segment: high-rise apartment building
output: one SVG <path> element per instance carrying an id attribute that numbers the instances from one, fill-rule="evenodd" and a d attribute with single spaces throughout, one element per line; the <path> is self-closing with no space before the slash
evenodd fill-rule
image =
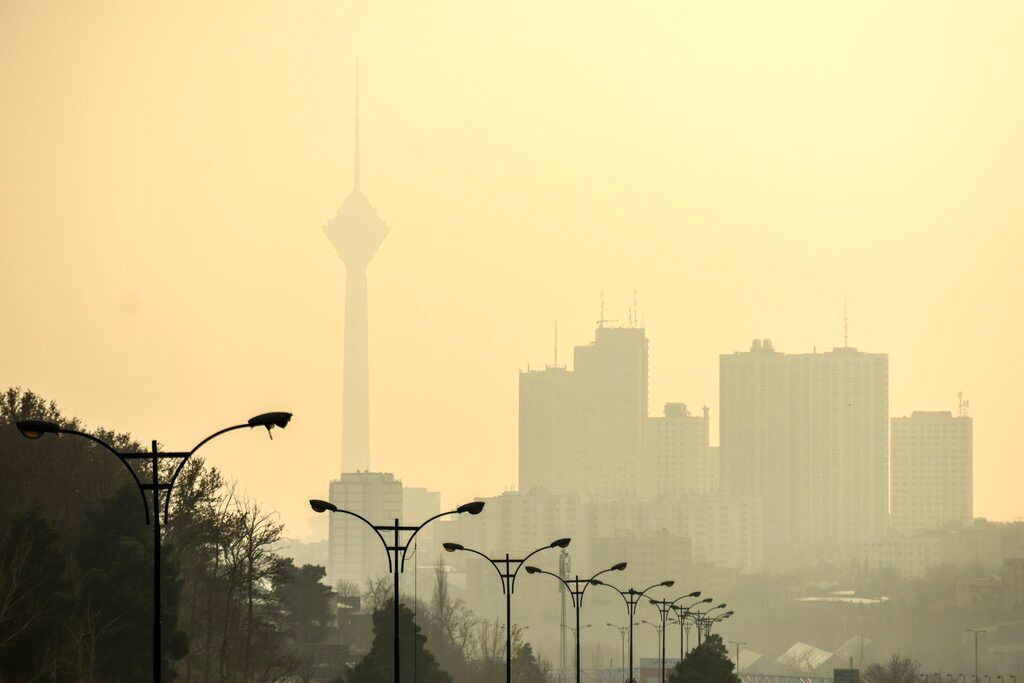
<path id="1" fill-rule="evenodd" d="M 771 340 L 754 339 L 749 351 L 724 354 L 720 357 L 720 425 L 719 448 L 722 491 L 729 495 L 758 500 L 763 509 L 764 540 L 768 554 L 787 551 L 791 542 L 795 539 L 797 479 L 790 435 L 791 388 L 789 359 L 786 355 L 774 350 Z"/>
<path id="2" fill-rule="evenodd" d="M 636 327 L 606 327 L 602 325 L 596 329 L 595 342 L 575 348 L 573 370 L 555 367 L 520 373 L 520 489 L 525 492 L 539 486 L 555 493 L 579 493 L 584 495 L 605 497 L 636 491 L 639 485 L 644 426 L 648 411 L 648 342 L 643 329 Z"/>
<path id="3" fill-rule="evenodd" d="M 795 468 L 801 546 L 844 556 L 858 552 L 867 541 L 886 530 L 888 519 L 889 457 L 888 354 L 862 352 L 852 347 L 840 347 L 828 352 L 790 356 L 791 439 Z"/>
<path id="4" fill-rule="evenodd" d="M 715 463 L 717 452 L 709 447 L 709 410 L 706 406 L 700 415 L 692 415 L 684 403 L 667 403 L 662 417 L 647 417 L 644 422 L 643 447 L 643 461 L 641 490 L 646 498 L 676 498 L 686 495 L 707 495 L 717 490 L 718 475 Z"/>
<path id="5" fill-rule="evenodd" d="M 328 580 L 331 586 L 336 586 L 339 579 L 354 583 L 364 589 L 367 580 L 388 574 L 387 554 L 377 535 L 360 520 L 345 514 L 330 514 Z M 340 479 L 331 481 L 329 499 L 337 507 L 357 513 L 375 524 L 390 524 L 403 516 L 403 484 L 390 473 L 357 472 L 341 474 Z"/>
<path id="6" fill-rule="evenodd" d="M 721 411 L 720 438 L 723 489 L 730 493 L 758 498 L 764 509 L 766 552 L 771 559 L 796 546 L 811 553 L 850 554 L 887 527 L 889 475 L 888 458 L 888 355 L 862 352 L 852 347 L 839 347 L 827 352 L 789 355 L 776 352 L 769 340 L 755 341 L 749 352 L 723 355 L 720 360 Z"/>
<path id="7" fill-rule="evenodd" d="M 892 418 L 891 453 L 892 488 L 891 493 L 891 518 L 893 531 L 910 532 L 967 526 L 973 518 L 973 422 L 969 416 L 954 416 L 948 411 L 925 412 L 916 410 L 910 417 Z"/>

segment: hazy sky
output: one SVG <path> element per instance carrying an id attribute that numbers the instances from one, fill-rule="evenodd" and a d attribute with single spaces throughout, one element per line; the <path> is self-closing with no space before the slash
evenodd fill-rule
<path id="1" fill-rule="evenodd" d="M 447 503 L 499 492 L 517 481 L 517 370 L 552 362 L 552 323 L 559 321 L 561 358 L 591 339 L 603 289 L 609 317 L 625 318 L 635 288 L 651 342 L 652 411 L 669 399 L 718 410 L 718 353 L 746 349 L 753 337 L 771 337 L 780 351 L 801 352 L 842 344 L 842 301 L 849 296 L 851 346 L 891 354 L 891 413 L 955 408 L 959 389 L 970 399 L 975 420 L 976 514 L 1004 519 L 1022 516 L 1021 347 L 1024 143 L 1024 2 L 923 2 L 481 3 L 42 2 L 0 1 L 0 317 L 0 384 L 32 388 L 85 420 L 183 448 L 222 425 L 271 408 L 292 410 L 296 420 L 276 441 L 241 433 L 209 447 L 205 454 L 265 505 L 280 510 L 294 535 L 307 533 L 307 497 L 322 496 L 339 469 L 344 268 L 321 229 L 351 188 L 353 70 L 358 56 L 362 71 L 363 188 L 393 229 L 370 269 L 371 410 L 374 463 L 413 484 L 444 490 Z"/>

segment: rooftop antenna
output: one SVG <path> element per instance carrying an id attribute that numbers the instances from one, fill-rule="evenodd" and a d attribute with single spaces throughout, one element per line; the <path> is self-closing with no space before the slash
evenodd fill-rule
<path id="1" fill-rule="evenodd" d="M 558 324 L 556 319 L 554 326 L 554 367 L 557 368 L 558 366 Z"/>
<path id="2" fill-rule="evenodd" d="M 599 328 L 603 328 L 605 323 L 613 322 L 617 322 L 617 320 L 611 320 L 605 318 L 604 293 L 602 290 L 601 293 L 600 318 L 597 322 Z"/>
<path id="3" fill-rule="evenodd" d="M 844 348 L 848 346 L 848 319 L 847 300 L 847 296 L 848 295 L 844 294 L 844 307 L 843 311 L 844 329 Z"/>
<path id="4" fill-rule="evenodd" d="M 960 391 L 957 395 L 958 399 L 958 416 L 963 417 L 967 417 L 969 414 L 969 401 L 964 398 L 964 392 Z"/>
<path id="5" fill-rule="evenodd" d="M 636 326 L 637 316 L 638 318 L 637 297 L 637 292 L 634 288 L 633 295 L 633 302 L 632 306 L 633 308 L 633 318 L 631 322 L 631 326 Z"/>
<path id="6" fill-rule="evenodd" d="M 355 190 L 360 190 L 361 181 L 360 174 L 360 131 L 359 98 L 359 62 L 357 58 L 356 63 L 355 94 L 355 108 L 354 131 L 354 172 L 353 181 Z"/>

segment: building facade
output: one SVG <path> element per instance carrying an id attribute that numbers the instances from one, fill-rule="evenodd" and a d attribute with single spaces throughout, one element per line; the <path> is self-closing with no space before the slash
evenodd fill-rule
<path id="1" fill-rule="evenodd" d="M 891 494 L 891 520 L 894 531 L 907 532 L 962 527 L 970 524 L 973 516 L 973 422 L 969 416 L 954 416 L 948 411 L 929 412 L 915 411 L 911 416 L 892 418 L 891 452 L 892 489 Z"/>

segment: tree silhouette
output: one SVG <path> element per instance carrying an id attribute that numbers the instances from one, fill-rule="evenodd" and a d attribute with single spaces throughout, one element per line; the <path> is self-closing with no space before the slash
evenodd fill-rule
<path id="1" fill-rule="evenodd" d="M 399 627 L 401 636 L 401 680 L 413 680 L 414 651 L 415 649 L 416 667 L 416 680 L 420 683 L 451 683 L 451 676 L 442 670 L 431 653 L 425 649 L 426 639 L 414 623 L 412 611 L 402 605 L 399 616 Z M 348 679 L 348 683 L 377 683 L 393 679 L 393 638 L 394 634 L 393 615 L 389 609 L 382 608 L 373 613 L 374 639 L 369 653 L 353 670 Z"/>
<path id="2" fill-rule="evenodd" d="M 712 634 L 705 638 L 702 644 L 690 651 L 683 660 L 672 671 L 669 679 L 669 683 L 739 683 L 740 679 L 734 672 L 734 665 L 728 655 L 720 635 Z"/>
<path id="3" fill-rule="evenodd" d="M 918 679 L 919 664 L 915 661 L 897 654 L 893 654 L 888 662 L 884 664 L 875 663 L 868 666 L 863 673 L 862 678 L 865 683 L 914 683 Z"/>

